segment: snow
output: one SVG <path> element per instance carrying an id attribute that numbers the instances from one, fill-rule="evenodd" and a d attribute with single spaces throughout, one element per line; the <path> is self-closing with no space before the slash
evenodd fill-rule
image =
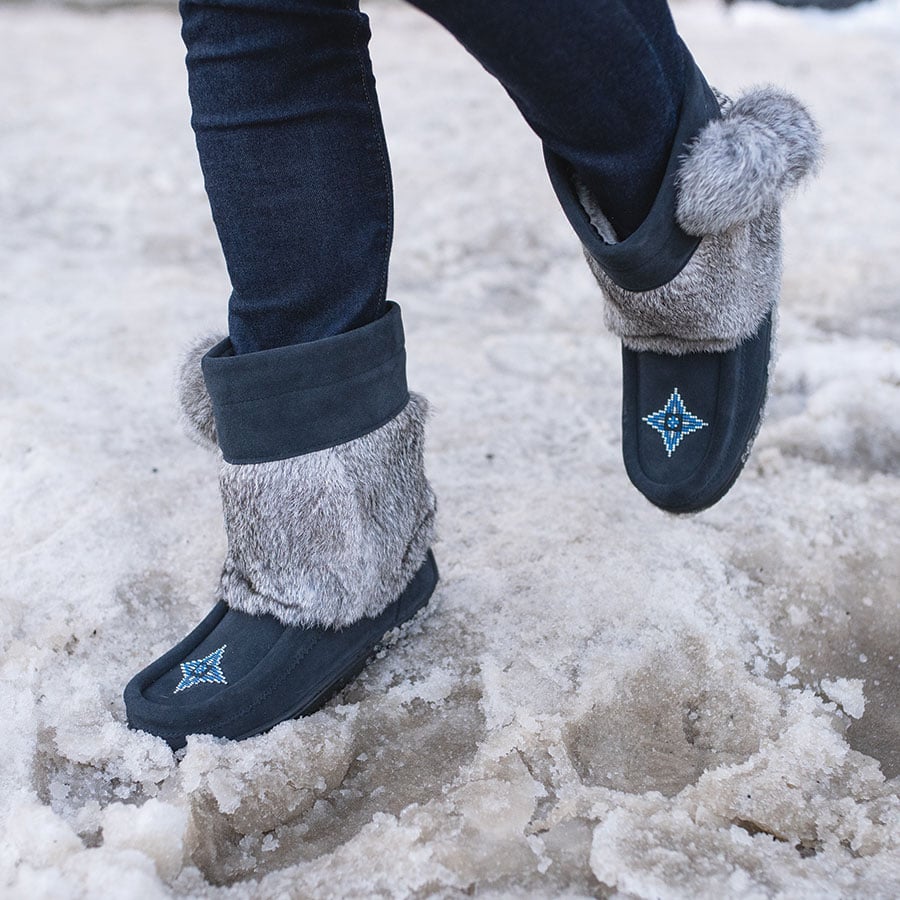
<path id="1" fill-rule="evenodd" d="M 543 175 L 539 147 L 502 92 L 437 26 L 406 6 L 373 3 L 374 53 L 397 185 L 397 231 L 390 293 L 405 306 L 412 384 L 434 402 L 427 465 L 441 500 L 439 558 L 444 580 L 431 606 L 327 709 L 240 745 L 194 737 L 179 762 L 162 742 L 124 727 L 121 688 L 130 675 L 183 634 L 208 608 L 224 547 L 213 461 L 180 435 L 171 384 L 176 361 L 193 334 L 223 325 L 227 287 L 190 136 L 177 17 L 169 10 L 122 10 L 99 14 L 27 6 L 0 6 L 0 217 L 0 353 L 0 491 L 0 690 L 4 752 L 0 773 L 0 889 L 4 897 L 598 896 L 628 898 L 890 898 L 900 895 L 900 552 L 900 248 L 898 4 L 886 1 L 833 17 L 747 5 L 731 13 L 699 0 L 675 7 L 682 31 L 710 79 L 728 92 L 764 79 L 787 85 L 806 98 L 826 130 L 827 162 L 819 182 L 792 202 L 785 215 L 787 251 L 778 366 L 768 418 L 742 480 L 717 507 L 677 520 L 647 505 L 626 481 L 619 454 L 619 348 L 602 327 L 598 294 Z"/>
<path id="2" fill-rule="evenodd" d="M 865 700 L 863 688 L 864 681 L 860 679 L 837 678 L 832 680 L 824 678 L 821 682 L 821 687 L 826 696 L 840 706 L 847 715 L 855 719 L 859 719 L 864 715 L 865 707 Z"/>

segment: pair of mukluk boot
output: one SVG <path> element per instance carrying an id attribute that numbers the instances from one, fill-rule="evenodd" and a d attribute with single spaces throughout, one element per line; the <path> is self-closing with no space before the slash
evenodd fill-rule
<path id="1" fill-rule="evenodd" d="M 427 604 L 439 578 L 433 554 L 435 499 L 424 470 L 423 449 L 427 402 L 407 389 L 403 330 L 399 306 L 389 302 L 382 318 L 360 329 L 316 342 L 237 356 L 227 339 L 198 342 L 183 364 L 180 382 L 181 404 L 191 436 L 220 456 L 220 482 L 228 549 L 212 611 L 186 638 L 132 679 L 124 693 L 129 726 L 160 736 L 177 750 L 193 732 L 240 740 L 264 732 L 285 720 L 314 712 L 359 672 L 384 636 Z M 791 96 L 769 88 L 748 93 L 733 103 L 713 93 L 694 69 L 664 181 L 649 215 L 636 232 L 619 242 L 603 212 L 562 160 L 546 153 L 549 175 L 604 295 L 606 324 L 621 338 L 623 363 L 623 456 L 630 480 L 653 504 L 673 513 L 696 512 L 718 501 L 737 479 L 758 429 L 765 401 L 781 272 L 780 208 L 787 192 L 816 166 L 820 152 L 818 129 L 803 106 Z"/>

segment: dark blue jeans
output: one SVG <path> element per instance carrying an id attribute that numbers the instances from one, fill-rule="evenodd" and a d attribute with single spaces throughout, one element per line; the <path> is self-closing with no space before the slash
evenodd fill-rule
<path id="1" fill-rule="evenodd" d="M 193 125 L 210 203 L 233 287 L 229 308 L 229 332 L 237 354 L 320 339 L 368 324 L 383 313 L 392 235 L 392 189 L 390 168 L 367 46 L 370 36 L 368 21 L 355 0 L 181 0 Z M 413 4 L 448 28 L 485 68 L 500 81 L 547 150 L 569 165 L 596 197 L 622 238 L 640 226 L 660 188 L 675 136 L 689 59 L 664 0 L 412 0 Z"/>

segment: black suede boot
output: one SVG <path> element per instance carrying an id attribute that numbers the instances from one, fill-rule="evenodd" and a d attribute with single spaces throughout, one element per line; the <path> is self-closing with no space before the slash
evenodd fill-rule
<path id="1" fill-rule="evenodd" d="M 174 749 L 184 745 L 187 734 L 206 733 L 239 740 L 266 731 L 283 720 L 313 712 L 360 671 L 385 632 L 406 621 L 427 603 L 439 577 L 431 550 L 435 502 L 422 462 L 426 400 L 407 391 L 400 308 L 391 303 L 382 319 L 359 330 L 317 342 L 235 357 L 227 340 L 198 345 L 181 370 L 181 403 L 192 437 L 221 455 L 220 480 L 228 546 L 214 609 L 187 638 L 131 680 L 124 693 L 129 726 L 163 737 Z"/>
<path id="2" fill-rule="evenodd" d="M 781 270 L 780 207 L 787 192 L 816 167 L 821 153 L 819 131 L 806 109 L 791 95 L 769 88 L 752 91 L 733 103 L 712 91 L 692 62 L 680 122 L 662 187 L 645 222 L 621 243 L 594 199 L 562 160 L 546 153 L 551 180 L 567 214 L 584 245 L 586 258 L 604 294 L 606 325 L 621 338 L 623 349 L 623 456 L 630 480 L 651 502 L 673 513 L 695 512 L 716 503 L 735 482 L 747 458 L 760 425 L 766 398 Z"/>

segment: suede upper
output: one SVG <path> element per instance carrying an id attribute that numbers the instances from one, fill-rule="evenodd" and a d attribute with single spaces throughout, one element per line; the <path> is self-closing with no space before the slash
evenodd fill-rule
<path id="1" fill-rule="evenodd" d="M 706 124 L 720 115 L 719 100 L 684 47 L 686 63 L 685 87 L 677 126 L 662 182 L 646 218 L 625 241 L 611 241 L 599 231 L 581 197 L 578 178 L 568 163 L 544 146 L 544 156 L 551 183 L 569 221 L 585 248 L 598 262 L 612 283 L 630 291 L 646 291 L 667 283 L 684 267 L 698 246 L 700 238 L 687 232 L 678 225 L 675 213 L 678 168 L 691 143 Z"/>
<path id="2" fill-rule="evenodd" d="M 388 302 L 385 314 L 359 329 L 311 342 L 236 355 L 228 337 L 220 341 L 203 356 L 201 365 L 214 416 L 217 442 L 226 461 L 237 464 L 269 462 L 332 447 L 369 433 L 393 418 L 407 403 L 409 396 L 406 379 L 404 335 L 400 307 Z"/>

